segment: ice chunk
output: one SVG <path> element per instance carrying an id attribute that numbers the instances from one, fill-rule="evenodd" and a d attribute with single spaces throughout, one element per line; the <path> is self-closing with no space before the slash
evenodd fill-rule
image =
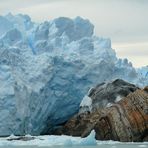
<path id="1" fill-rule="evenodd" d="M 22 35 L 20 31 L 16 29 L 11 29 L 13 30 L 8 31 L 5 36 L 1 39 L 4 43 L 5 45 L 9 44 L 7 45 L 11 46 L 22 40 Z"/>
<path id="2" fill-rule="evenodd" d="M 72 139 L 67 139 L 64 143 L 63 145 L 66 146 L 72 146 L 73 144 L 71 140 Z"/>
<path id="3" fill-rule="evenodd" d="M 13 28 L 13 23 L 12 23 L 6 18 L 2 16 L 0 16 L 0 38 L 2 36 L 8 31 Z"/>
<path id="4" fill-rule="evenodd" d="M 121 96 L 117 96 L 115 102 L 119 102 L 123 97 Z"/>
<path id="5" fill-rule="evenodd" d="M 9 13 L 4 17 L 7 19 L 13 24 L 14 28 L 16 28 L 23 33 L 25 33 L 25 31 L 31 30 L 33 28 L 34 24 L 31 20 L 31 18 L 27 15 L 20 14 L 16 15 L 11 14 L 13 13 Z"/>
<path id="6" fill-rule="evenodd" d="M 94 26 L 87 20 L 82 19 L 84 18 L 78 17 L 77 18 L 73 20 L 65 17 L 61 17 L 54 20 L 54 21 L 56 25 L 56 27 L 58 30 L 56 34 L 59 36 L 60 36 L 64 33 L 66 33 L 66 34 L 70 39 L 72 41 L 78 40 L 84 37 L 89 37 L 93 35 L 93 32 Z"/>
<path id="7" fill-rule="evenodd" d="M 144 67 L 138 68 L 137 71 L 139 75 L 142 75 L 140 76 L 144 78 L 148 77 L 148 66 L 146 66 Z"/>
<path id="8" fill-rule="evenodd" d="M 95 137 L 95 132 L 93 129 L 90 134 L 90 136 L 89 134 L 86 138 L 82 138 L 81 142 L 80 140 L 80 145 L 84 145 L 83 146 L 85 145 L 88 146 L 97 145 L 97 143 Z"/>
<path id="9" fill-rule="evenodd" d="M 83 112 L 87 111 L 91 112 L 92 108 L 92 100 L 89 96 L 85 95 L 80 104 L 80 109 L 81 111 L 79 112 Z"/>
<path id="10" fill-rule="evenodd" d="M 110 103 L 109 103 L 105 106 L 108 107 L 110 107 L 114 104 Z"/>

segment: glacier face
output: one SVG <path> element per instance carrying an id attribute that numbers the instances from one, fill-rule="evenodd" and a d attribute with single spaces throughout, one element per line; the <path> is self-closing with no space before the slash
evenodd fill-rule
<path id="1" fill-rule="evenodd" d="M 20 14 L 15 16 L 11 14 L 4 16 L 0 16 L 0 136 L 5 136 L 13 133 L 17 135 L 29 134 L 36 135 L 43 133 L 49 132 L 55 127 L 63 123 L 78 111 L 80 103 L 82 99 L 90 88 L 95 85 L 104 81 L 108 81 L 117 78 L 123 79 L 140 86 L 148 85 L 148 78 L 141 75 L 138 72 L 127 59 L 118 59 L 115 52 L 111 47 L 111 43 L 110 39 L 101 38 L 94 35 L 94 26 L 89 21 L 79 17 L 72 19 L 62 17 L 39 24 L 32 22 L 29 16 Z"/>

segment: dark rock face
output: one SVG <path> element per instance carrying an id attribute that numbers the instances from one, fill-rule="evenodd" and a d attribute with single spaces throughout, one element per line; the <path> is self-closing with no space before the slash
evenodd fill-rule
<path id="1" fill-rule="evenodd" d="M 124 97 L 125 97 L 132 92 L 133 92 L 139 88 L 132 84 L 131 84 L 120 79 L 116 79 L 116 80 L 110 83 L 103 83 L 98 85 L 94 88 L 91 89 L 88 96 L 92 99 L 92 101 L 93 109 L 100 108 L 104 108 L 109 103 L 114 103 L 119 101 Z"/>
<path id="2" fill-rule="evenodd" d="M 126 84 L 126 82 L 124 83 L 125 82 L 121 80 L 117 80 L 112 83 L 113 84 L 111 87 L 111 83 L 107 84 L 107 88 L 111 88 L 107 90 L 115 90 L 115 93 L 114 92 L 112 96 L 110 93 L 111 100 L 115 100 L 113 98 L 114 94 L 121 94 L 125 95 L 127 97 L 123 97 L 120 101 L 113 103 L 110 107 L 100 108 L 100 105 L 96 105 L 92 112 L 85 112 L 80 114 L 80 113 L 76 115 L 72 118 L 61 128 L 57 129 L 54 133 L 55 134 L 63 134 L 77 136 L 85 137 L 94 129 L 96 133 L 96 139 L 101 140 L 107 140 L 130 141 L 148 141 L 148 90 L 147 92 L 148 88 L 147 86 L 144 90 L 138 89 L 136 91 L 136 86 L 130 84 L 125 86 L 125 85 L 120 86 L 117 88 L 123 88 L 123 93 L 121 89 L 113 89 L 113 86 L 118 86 L 118 82 L 122 82 L 119 84 Z M 93 102 L 95 99 L 96 103 L 98 100 L 102 100 L 104 98 L 100 98 L 99 99 L 100 95 L 94 92 L 103 92 L 103 90 L 99 91 L 97 91 L 101 89 L 98 85 L 96 89 L 92 90 L 89 95 L 90 97 L 91 95 Z M 127 95 L 128 91 L 127 90 L 128 86 L 132 86 L 133 89 L 130 89 L 129 92 L 130 94 Z"/>
<path id="3" fill-rule="evenodd" d="M 6 140 L 11 141 L 17 141 L 15 140 L 22 141 L 27 141 L 34 140 L 36 138 L 32 136 L 31 137 L 29 136 L 30 137 L 24 136 L 19 136 L 21 137 L 9 138 Z"/>

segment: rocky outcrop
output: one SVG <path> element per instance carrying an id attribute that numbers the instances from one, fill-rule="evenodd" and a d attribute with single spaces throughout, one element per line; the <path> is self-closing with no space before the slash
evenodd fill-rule
<path id="1" fill-rule="evenodd" d="M 76 115 L 71 119 L 61 128 L 56 130 L 55 133 L 58 134 L 63 134 L 77 136 L 85 137 L 86 136 L 94 129 L 96 133 L 96 139 L 101 140 L 108 140 L 129 141 L 147 141 L 148 139 L 148 87 L 146 87 L 143 90 L 139 89 L 129 94 L 121 100 L 120 101 L 113 104 L 109 107 L 104 107 L 106 108 L 100 109 L 99 107 L 92 111 L 93 112 L 89 112 L 81 113 Z M 94 97 L 95 100 L 99 99 L 96 94 L 96 98 Z M 91 96 L 93 95 L 95 91 L 91 92 Z M 113 84 L 117 82 L 116 80 Z"/>
<path id="2" fill-rule="evenodd" d="M 123 141 L 144 141 L 145 139 L 148 135 L 148 94 L 146 91 L 142 90 L 137 90 L 137 91 L 129 95 L 118 103 L 109 108 L 104 111 L 105 114 L 100 117 L 99 120 L 94 127 L 98 134 L 96 136 L 97 139 L 103 139 L 107 140 L 109 139 Z"/>
<path id="3" fill-rule="evenodd" d="M 117 79 L 111 82 L 107 83 L 105 83 L 105 82 L 98 85 L 94 88 L 92 88 L 89 92 L 88 97 L 91 98 L 92 102 L 92 109 L 94 110 L 98 108 L 103 108 L 109 106 L 111 106 L 113 102 L 114 103 L 115 103 L 119 101 L 124 97 L 125 97 L 132 92 L 133 92 L 138 89 L 139 89 L 138 87 L 132 84 L 122 80 L 123 79 Z M 83 110 L 83 107 L 86 107 L 84 104 L 81 109 L 80 107 L 80 110 Z"/>

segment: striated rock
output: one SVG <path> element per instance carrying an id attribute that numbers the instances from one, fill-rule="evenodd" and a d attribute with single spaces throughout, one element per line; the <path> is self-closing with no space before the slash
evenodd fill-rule
<path id="1" fill-rule="evenodd" d="M 94 129 L 96 133 L 96 139 L 101 140 L 107 140 L 130 141 L 148 141 L 148 87 L 146 87 L 142 90 L 138 89 L 132 93 L 131 93 L 118 102 L 117 102 L 113 104 L 109 107 L 105 107 L 104 109 L 97 108 L 91 112 L 87 112 L 76 115 L 65 124 L 61 129 L 57 129 L 54 134 L 65 134 L 69 135 L 85 137 L 86 136 Z"/>
<path id="2" fill-rule="evenodd" d="M 95 88 L 91 88 L 88 93 L 83 99 L 80 105 L 79 113 L 82 113 L 88 111 L 96 110 L 97 108 L 101 109 L 102 108 L 111 106 L 112 104 L 117 102 L 121 100 L 122 98 L 127 96 L 129 93 L 133 92 L 138 89 L 139 89 L 138 87 L 121 79 L 117 79 L 108 83 L 102 82 L 104 83 L 98 84 Z"/>
<path id="3" fill-rule="evenodd" d="M 102 83 L 98 85 L 94 88 L 92 88 L 89 92 L 88 97 L 91 98 L 92 102 L 92 107 L 94 111 L 97 108 L 103 108 L 109 106 L 113 105 L 111 104 L 119 101 L 124 97 L 126 97 L 129 93 L 133 92 L 138 89 L 138 87 L 134 85 L 120 79 L 117 79 L 113 81 L 108 83 Z"/>
<path id="4" fill-rule="evenodd" d="M 101 139 L 110 140 L 108 139 L 123 141 L 144 141 L 145 139 L 148 135 L 148 93 L 143 90 L 138 90 L 133 93 L 130 94 L 125 98 L 118 103 L 113 105 L 113 106 L 108 109 L 105 109 L 104 114 L 105 112 L 104 116 L 100 117 L 99 121 L 96 123 L 95 127 L 94 127 L 98 134 L 96 136 L 97 139 Z"/>

